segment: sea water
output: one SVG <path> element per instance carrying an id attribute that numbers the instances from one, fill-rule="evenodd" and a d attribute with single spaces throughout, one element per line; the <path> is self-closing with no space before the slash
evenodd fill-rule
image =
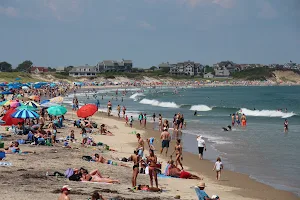
<path id="1" fill-rule="evenodd" d="M 121 100 L 122 90 L 118 89 L 118 100 L 115 99 L 116 95 L 116 89 L 98 90 L 95 95 L 84 92 L 76 94 L 81 104 L 88 103 L 96 103 L 96 99 L 99 99 L 101 103 L 100 110 L 106 111 L 107 100 L 111 100 L 113 104 L 113 113 L 116 113 L 116 105 L 126 106 L 128 117 L 132 115 L 135 119 L 140 112 L 148 114 L 148 120 L 152 120 L 153 113 L 157 115 L 162 113 L 163 118 L 168 118 L 171 124 L 175 113 L 182 113 L 187 124 L 187 128 L 183 130 L 183 144 L 184 150 L 197 154 L 197 148 L 196 136 L 200 134 L 204 137 L 207 143 L 211 147 L 207 150 L 214 152 L 206 155 L 206 159 L 215 160 L 217 156 L 221 156 L 225 166 L 231 170 L 247 174 L 252 178 L 277 188 L 300 194 L 300 159 L 298 159 L 300 152 L 300 86 L 239 87 L 236 86 L 232 87 L 213 87 L 191 88 L 139 88 L 129 89 L 122 103 Z M 232 131 L 224 132 L 221 128 L 232 124 L 230 115 L 239 111 L 244 112 L 247 117 L 247 127 L 233 127 Z M 289 129 L 288 133 L 284 133 L 283 128 L 284 119 L 288 119 L 289 123 Z M 70 95 L 66 100 L 71 102 L 73 95 Z M 193 115 L 196 110 L 198 115 Z"/>

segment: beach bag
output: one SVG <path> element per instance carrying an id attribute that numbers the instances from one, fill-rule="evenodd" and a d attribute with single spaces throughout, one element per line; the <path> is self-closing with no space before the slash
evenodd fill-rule
<path id="1" fill-rule="evenodd" d="M 65 177 L 67 178 L 71 177 L 74 173 L 73 169 L 72 168 L 68 168 L 65 173 Z"/>
<path id="2" fill-rule="evenodd" d="M 86 161 L 91 161 L 92 159 L 92 157 L 90 156 L 82 156 L 82 159 Z"/>
<path id="3" fill-rule="evenodd" d="M 80 181 L 80 176 L 78 174 L 74 174 L 70 176 L 69 179 L 71 181 Z"/>

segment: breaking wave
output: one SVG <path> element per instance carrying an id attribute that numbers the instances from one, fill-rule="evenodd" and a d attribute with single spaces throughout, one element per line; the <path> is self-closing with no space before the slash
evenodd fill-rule
<path id="1" fill-rule="evenodd" d="M 212 109 L 212 108 L 206 105 L 195 105 L 191 106 L 190 110 L 197 111 L 211 111 Z"/>
<path id="2" fill-rule="evenodd" d="M 177 108 L 181 107 L 174 102 L 159 102 L 161 101 L 146 99 L 147 98 L 143 99 L 138 103 L 144 104 L 148 104 L 149 105 L 161 107 L 172 108 Z"/>
<path id="3" fill-rule="evenodd" d="M 246 116 L 250 116 L 265 117 L 275 117 L 288 118 L 293 116 L 296 115 L 296 114 L 292 112 L 288 112 L 286 113 L 281 111 L 273 110 L 252 110 L 245 108 L 241 108 L 240 112 L 246 115 Z"/>
<path id="4" fill-rule="evenodd" d="M 135 100 L 133 101 L 137 101 L 139 96 L 145 96 L 144 93 L 134 93 L 134 94 L 129 97 L 129 98 Z"/>

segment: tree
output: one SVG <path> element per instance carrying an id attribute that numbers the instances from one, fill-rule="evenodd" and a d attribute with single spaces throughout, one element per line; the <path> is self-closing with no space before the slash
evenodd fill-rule
<path id="1" fill-rule="evenodd" d="M 156 66 L 152 66 L 151 68 L 150 66 L 150 70 L 154 71 L 158 68 Z"/>
<path id="2" fill-rule="evenodd" d="M 67 72 L 71 71 L 74 67 L 75 66 L 69 66 L 65 68 L 66 73 Z"/>
<path id="3" fill-rule="evenodd" d="M 0 71 L 3 72 L 11 72 L 12 70 L 12 65 L 11 64 L 4 61 L 5 62 L 0 62 Z"/>
<path id="4" fill-rule="evenodd" d="M 207 65 L 205 67 L 205 73 L 209 73 L 210 71 L 210 73 L 214 73 L 214 68 Z"/>
<path id="5" fill-rule="evenodd" d="M 48 71 L 51 72 L 56 72 L 56 69 L 54 68 L 48 67 Z"/>
<path id="6" fill-rule="evenodd" d="M 33 63 L 29 60 L 27 60 L 18 65 L 18 67 L 16 69 L 17 71 L 22 72 L 30 72 L 30 68 L 31 68 Z"/>

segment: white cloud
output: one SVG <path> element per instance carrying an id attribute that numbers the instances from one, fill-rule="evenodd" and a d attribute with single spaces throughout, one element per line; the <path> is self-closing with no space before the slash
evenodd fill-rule
<path id="1" fill-rule="evenodd" d="M 82 12 L 81 5 L 80 6 L 81 1 L 79 0 L 44 0 L 44 6 L 50 10 L 53 16 L 59 20 L 65 20 L 66 17 L 72 17 L 72 16 L 80 14 Z"/>
<path id="2" fill-rule="evenodd" d="M 156 27 L 145 21 L 140 21 L 139 24 L 139 26 L 143 28 L 144 29 L 149 30 L 153 30 L 151 31 L 156 30 Z"/>
<path id="3" fill-rule="evenodd" d="M 2 14 L 13 17 L 16 17 L 18 14 L 17 10 L 13 7 L 6 7 L 0 6 L 0 14 Z"/>
<path id="4" fill-rule="evenodd" d="M 274 7 L 272 6 L 270 2 L 263 0 L 259 0 L 258 2 L 257 0 L 258 6 L 260 9 L 259 13 L 258 14 L 259 17 L 267 19 L 271 19 L 276 18 L 278 14 Z"/>
<path id="5" fill-rule="evenodd" d="M 204 5 L 215 4 L 221 7 L 226 8 L 230 8 L 234 7 L 234 6 L 236 2 L 236 0 L 177 0 L 177 2 L 184 4 L 186 4 L 192 7 L 195 7 L 200 5 Z"/>

